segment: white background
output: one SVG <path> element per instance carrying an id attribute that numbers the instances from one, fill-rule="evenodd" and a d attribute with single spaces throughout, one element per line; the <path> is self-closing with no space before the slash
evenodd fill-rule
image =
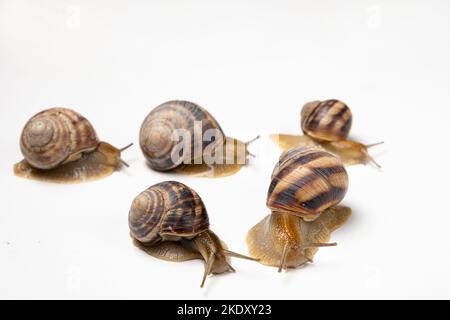
<path id="1" fill-rule="evenodd" d="M 179 299 L 250 298 L 260 299 L 373 298 L 450 298 L 450 257 L 448 191 L 450 80 L 450 1 L 58 1 L 0 1 L 0 8 L 0 298 L 108 298 Z M 235 251 L 246 253 L 245 233 L 270 211 L 264 206 L 271 172 L 280 152 L 267 137 L 274 132 L 299 133 L 299 113 L 302 104 L 312 99 L 341 98 L 352 108 L 354 116 L 353 138 L 368 143 L 384 140 L 387 144 L 371 151 L 384 170 L 361 166 L 349 168 L 350 188 L 344 203 L 354 208 L 354 215 L 348 224 L 332 236 L 339 246 L 320 250 L 313 266 L 281 274 L 276 269 L 241 260 L 233 260 L 237 273 L 209 278 L 205 289 L 198 288 L 204 268 L 201 260 L 179 264 L 156 260 L 132 246 L 128 233 L 127 215 L 133 197 L 154 183 L 169 179 L 178 179 L 196 189 L 207 205 L 213 230 Z M 141 122 L 152 108 L 170 99 L 192 100 L 207 108 L 219 121 L 227 134 L 246 140 L 260 133 L 264 138 L 251 147 L 258 156 L 251 166 L 228 178 L 213 180 L 156 173 L 147 168 L 137 145 L 123 155 L 132 167 L 101 181 L 78 185 L 55 185 L 16 178 L 12 172 L 12 164 L 21 159 L 18 141 L 22 127 L 32 115 L 46 107 L 65 106 L 75 109 L 91 120 L 102 139 L 120 147 L 132 141 L 136 143 Z"/>

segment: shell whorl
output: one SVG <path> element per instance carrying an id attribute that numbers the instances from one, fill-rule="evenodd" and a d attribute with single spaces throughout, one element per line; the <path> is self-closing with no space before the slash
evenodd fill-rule
<path id="1" fill-rule="evenodd" d="M 303 217 L 318 216 L 326 209 L 336 205 L 344 198 L 348 188 L 348 175 L 341 161 L 330 153 L 324 151 L 299 147 L 283 153 L 272 175 L 272 179 L 268 194 L 267 205 L 271 210 L 281 212 L 286 212 Z"/>
<path id="2" fill-rule="evenodd" d="M 352 114 L 350 108 L 343 102 L 336 100 L 327 100 L 323 101 L 315 101 L 305 104 L 301 112 L 301 126 L 304 133 L 318 140 L 331 141 L 337 141 L 346 139 L 348 137 L 352 123 Z"/>
<path id="3" fill-rule="evenodd" d="M 21 134 L 20 145 L 21 151 L 26 161 L 34 168 L 45 170 L 54 168 L 63 163 L 69 161 L 70 157 L 85 151 L 88 151 L 96 148 L 99 142 L 97 135 L 93 127 L 88 120 L 76 112 L 72 110 L 64 108 L 51 108 L 43 111 L 37 114 L 30 119 L 25 126 Z"/>
<path id="4" fill-rule="evenodd" d="M 211 129 L 217 129 L 218 134 L 212 142 L 202 140 L 202 151 L 212 143 L 216 145 L 223 145 L 225 140 L 225 135 L 220 126 L 213 116 L 207 111 L 198 105 L 187 101 L 170 101 L 160 105 L 151 111 L 142 124 L 140 132 L 140 146 L 151 168 L 160 171 L 166 171 L 174 169 L 183 162 L 187 160 L 193 160 L 195 155 L 194 150 L 195 141 L 194 126 L 195 121 L 201 121 L 202 134 Z M 181 129 L 185 129 L 190 132 L 191 146 L 190 159 L 187 159 L 188 153 L 183 154 L 179 162 L 174 162 L 172 156 L 174 146 L 179 143 L 173 139 L 174 131 Z"/>
<path id="5" fill-rule="evenodd" d="M 133 202 L 129 214 L 129 225 L 131 233 L 134 238 L 143 243 L 150 244 L 159 242 L 168 236 L 173 237 L 192 237 L 209 229 L 209 220 L 207 212 L 202 200 L 198 194 L 191 188 L 181 183 L 173 181 L 165 181 L 157 184 L 149 188 L 137 196 Z"/>

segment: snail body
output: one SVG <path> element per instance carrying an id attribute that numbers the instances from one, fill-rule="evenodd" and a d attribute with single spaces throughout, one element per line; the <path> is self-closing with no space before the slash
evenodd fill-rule
<path id="1" fill-rule="evenodd" d="M 51 108 L 38 113 L 28 121 L 22 131 L 20 142 L 20 149 L 25 159 L 14 165 L 14 172 L 17 176 L 31 179 L 44 180 L 62 183 L 74 183 L 98 179 L 109 175 L 119 168 L 121 164 L 127 165 L 120 158 L 121 152 L 127 148 L 117 149 L 108 143 L 100 141 L 92 124 L 80 114 L 70 109 L 64 108 Z"/>
<path id="2" fill-rule="evenodd" d="M 196 104 L 188 101 L 173 100 L 162 104 L 151 111 L 145 119 L 140 130 L 140 146 L 150 168 L 161 172 L 174 171 L 190 174 L 218 177 L 230 175 L 236 173 L 240 168 L 248 163 L 248 157 L 251 155 L 247 148 L 252 141 L 245 143 L 233 138 L 227 137 L 218 122 L 207 110 Z M 209 154 L 210 158 L 206 159 L 204 154 Z M 182 134 L 182 139 L 178 136 Z"/>
<path id="3" fill-rule="evenodd" d="M 351 110 L 344 102 L 334 99 L 321 101 L 313 101 L 305 104 L 301 111 L 300 124 L 304 135 L 300 136 L 296 135 L 278 134 L 270 136 L 283 150 L 286 150 L 299 146 L 320 148 L 340 157 L 342 161 L 345 165 L 365 164 L 370 162 L 380 168 L 379 164 L 368 154 L 368 149 L 382 143 L 365 145 L 353 140 L 347 140 L 352 126 L 353 118 Z"/>
<path id="4" fill-rule="evenodd" d="M 328 243 L 331 232 L 343 225 L 351 215 L 351 209 L 338 205 L 344 197 L 348 188 L 348 176 L 344 167 L 338 158 L 331 154 L 321 150 L 304 148 L 300 147 L 284 152 L 281 157 L 273 172 L 267 199 L 267 205 L 272 213 L 253 227 L 247 235 L 247 242 L 251 256 L 258 259 L 262 264 L 278 267 L 280 271 L 284 269 L 297 267 L 312 261 L 313 257 L 320 247 L 334 246 L 334 243 Z"/>
<path id="5" fill-rule="evenodd" d="M 179 262 L 196 259 L 203 259 L 205 263 L 205 270 L 201 285 L 203 287 L 207 276 L 211 274 L 220 274 L 230 271 L 235 271 L 230 264 L 230 256 L 247 259 L 251 258 L 229 251 L 226 246 L 213 231 L 209 230 L 209 218 L 203 202 L 199 195 L 191 188 L 179 182 L 173 181 L 167 181 L 156 184 L 138 195 L 133 201 L 129 214 L 129 222 L 130 234 L 137 246 L 152 256 L 167 261 Z"/>
<path id="6" fill-rule="evenodd" d="M 316 220 L 308 222 L 303 219 L 296 217 L 286 213 L 274 212 L 267 216 L 250 230 L 247 236 L 247 242 L 249 249 L 250 256 L 259 258 L 260 263 L 268 266 L 277 267 L 281 270 L 291 268 L 296 268 L 312 262 L 315 255 L 320 247 L 334 246 L 336 243 L 329 243 L 331 234 L 335 230 L 344 225 L 351 215 L 351 209 L 343 206 L 337 206 L 325 210 Z"/>

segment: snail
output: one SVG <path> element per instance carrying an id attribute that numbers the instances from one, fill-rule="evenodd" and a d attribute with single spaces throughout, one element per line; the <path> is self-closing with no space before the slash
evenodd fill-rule
<path id="1" fill-rule="evenodd" d="M 226 246 L 214 232 L 209 229 L 209 220 L 206 208 L 200 196 L 191 188 L 179 182 L 173 181 L 165 181 L 152 186 L 140 194 L 133 200 L 129 215 L 129 223 L 130 233 L 135 245 L 153 257 L 168 261 L 181 262 L 196 259 L 202 259 L 206 262 L 201 287 L 203 287 L 207 276 L 211 274 L 221 274 L 227 272 L 236 272 L 230 264 L 230 256 L 245 259 L 256 260 L 228 250 Z"/>
<path id="2" fill-rule="evenodd" d="M 131 146 L 131 144 L 121 149 L 116 148 L 110 144 L 99 140 L 91 123 L 79 113 L 67 108 L 51 108 L 38 113 L 28 121 L 22 131 L 20 141 L 20 149 L 25 159 L 14 165 L 14 172 L 18 177 L 62 183 L 75 183 L 99 179 L 110 175 L 122 165 L 129 166 L 120 157 L 122 152 Z"/>
<path id="3" fill-rule="evenodd" d="M 271 137 L 284 151 L 297 146 L 314 147 L 321 148 L 340 157 L 342 161 L 345 165 L 365 164 L 370 162 L 380 169 L 382 167 L 368 154 L 368 149 L 384 143 L 382 142 L 365 145 L 355 141 L 348 139 L 352 124 L 352 113 L 349 107 L 342 101 L 333 99 L 322 101 L 313 101 L 305 104 L 301 111 L 301 127 L 304 134 L 300 136 L 296 135 L 278 134 L 271 135 Z"/>
<path id="4" fill-rule="evenodd" d="M 249 156 L 255 157 L 248 150 L 248 146 L 259 137 L 247 142 L 242 141 L 226 136 L 218 122 L 207 110 L 192 102 L 174 100 L 162 104 L 151 111 L 145 119 L 140 130 L 140 147 L 151 169 L 164 172 L 171 171 L 192 175 L 215 177 L 229 176 L 236 173 L 244 166 L 248 164 Z"/>
<path id="5" fill-rule="evenodd" d="M 267 206 L 271 210 L 271 214 L 267 216 L 250 230 L 247 235 L 247 240 L 250 256 L 259 260 L 261 264 L 277 267 L 280 273 L 283 269 L 299 267 L 313 261 L 313 257 L 320 247 L 336 246 L 336 243 L 328 243 L 332 232 L 343 225 L 349 218 L 351 214 L 351 208 L 338 205 L 345 196 L 348 186 L 348 175 L 341 161 L 333 155 L 325 151 L 300 147 L 284 152 L 273 172 L 267 198 Z"/>

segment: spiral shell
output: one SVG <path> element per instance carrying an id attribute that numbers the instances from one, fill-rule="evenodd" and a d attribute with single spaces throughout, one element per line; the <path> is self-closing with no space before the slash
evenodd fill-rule
<path id="1" fill-rule="evenodd" d="M 175 168 L 188 159 L 188 153 L 184 153 L 179 162 L 174 162 L 172 156 L 173 149 L 178 142 L 173 139 L 174 130 L 185 129 L 190 133 L 191 145 L 190 160 L 193 160 L 195 155 L 194 148 L 195 144 L 194 121 L 201 121 L 201 134 L 210 129 L 216 129 L 219 133 L 213 141 L 201 141 L 202 145 L 202 153 L 209 144 L 223 145 L 225 140 L 225 136 L 220 126 L 214 117 L 204 109 L 198 105 L 187 101 L 170 101 L 160 105 L 151 111 L 142 124 L 140 132 L 140 146 L 151 168 L 160 171 L 167 171 Z"/>
<path id="2" fill-rule="evenodd" d="M 209 229 L 209 220 L 207 212 L 202 200 L 198 194 L 191 188 L 181 183 L 173 181 L 169 181 L 159 183 L 149 188 L 137 196 L 133 202 L 129 214 L 129 225 L 132 236 L 143 244 L 152 244 L 168 238 L 172 240 L 176 240 L 183 237 L 187 239 Z"/>
<path id="3" fill-rule="evenodd" d="M 292 149 L 282 154 L 278 163 L 273 172 L 267 200 L 267 205 L 271 210 L 279 212 L 284 212 L 303 217 L 314 217 L 319 215 L 325 210 L 341 202 L 347 192 L 348 186 L 348 175 L 343 165 L 339 159 L 327 152 L 315 149 L 301 148 Z"/>
<path id="4" fill-rule="evenodd" d="M 301 112 L 301 126 L 304 133 L 318 140 L 331 141 L 337 141 L 346 139 L 348 137 L 352 123 L 352 114 L 350 108 L 342 102 L 337 100 L 327 100 L 323 101 L 315 101 L 305 104 Z"/>
<path id="5" fill-rule="evenodd" d="M 69 162 L 81 153 L 95 149 L 100 142 L 93 127 L 88 120 L 76 112 L 72 110 L 64 108 L 52 108 L 38 113 L 29 120 L 22 131 L 20 142 L 21 151 L 25 159 L 32 167 L 45 170 L 54 168 L 65 162 Z"/>

